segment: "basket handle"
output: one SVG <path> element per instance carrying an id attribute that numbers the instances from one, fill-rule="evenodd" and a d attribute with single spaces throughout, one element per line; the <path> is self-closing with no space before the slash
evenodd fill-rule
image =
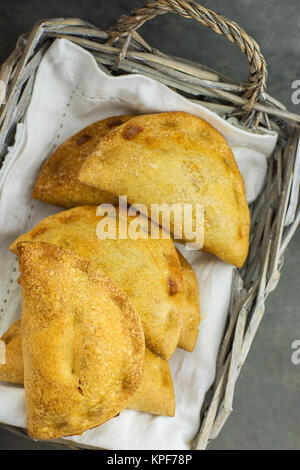
<path id="1" fill-rule="evenodd" d="M 243 96 L 248 99 L 248 103 L 244 108 L 250 112 L 255 101 L 263 101 L 263 93 L 266 87 L 267 71 L 265 60 L 256 41 L 252 38 L 237 24 L 229 19 L 218 14 L 202 6 L 195 0 L 155 0 L 146 2 L 143 7 L 133 10 L 130 15 L 123 15 L 118 21 L 116 26 L 108 31 L 110 38 L 109 42 L 115 42 L 120 36 L 127 38 L 124 44 L 121 60 L 124 56 L 132 35 L 137 30 L 146 22 L 160 15 L 171 12 L 176 13 L 186 18 L 191 18 L 203 25 L 211 29 L 218 34 L 225 36 L 229 41 L 237 45 L 244 55 L 245 55 L 250 67 L 250 72 L 248 80 L 244 83 L 246 90 Z"/>

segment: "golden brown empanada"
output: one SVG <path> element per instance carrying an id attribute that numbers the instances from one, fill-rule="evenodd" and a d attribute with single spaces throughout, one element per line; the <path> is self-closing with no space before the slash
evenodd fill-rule
<path id="1" fill-rule="evenodd" d="M 204 206 L 204 241 L 203 250 L 214 254 L 226 262 L 241 267 L 245 260 L 248 252 L 250 219 L 243 181 L 230 147 L 220 133 L 203 119 L 183 112 L 171 112 L 158 114 L 137 116 L 111 132 L 100 141 L 96 151 L 85 160 L 79 174 L 80 181 L 93 187 L 119 195 L 126 195 L 130 204 L 145 204 L 149 215 L 151 211 L 151 204 L 178 204 L 183 208 L 185 204 L 190 204 L 193 210 L 192 219 L 192 229 L 196 229 L 196 204 Z M 182 233 L 182 240 L 191 241 L 186 235 Z M 171 223 L 171 232 L 174 236 L 174 228 Z M 180 238 L 178 229 L 175 235 Z"/>
<path id="2" fill-rule="evenodd" d="M 24 380 L 24 372 L 22 352 L 21 325 L 21 321 L 19 320 L 8 329 L 2 337 L 1 340 L 5 343 L 6 347 L 5 357 L 6 361 L 4 365 L 0 363 L 0 380 L 6 381 L 12 383 L 23 384 Z"/>
<path id="3" fill-rule="evenodd" d="M 127 408 L 164 416 L 174 416 L 175 408 L 175 398 L 171 373 L 168 362 L 154 355 L 146 347 L 145 354 L 145 366 L 142 380 L 137 390 L 128 403 Z M 24 384 L 24 372 L 21 333 L 21 321 L 19 320 L 10 327 L 3 337 L 5 337 L 8 345 L 7 350 L 7 364 L 0 366 L 0 380 L 21 384 Z M 9 340 L 11 333 L 15 341 L 14 348 L 8 347 L 12 340 Z"/>
<path id="4" fill-rule="evenodd" d="M 178 250 L 179 258 L 182 270 L 184 285 L 184 291 L 182 305 L 184 315 L 182 331 L 178 346 L 183 349 L 192 352 L 195 346 L 198 334 L 200 319 L 200 313 L 199 298 L 198 285 L 196 277 L 192 267 L 181 254 Z"/>
<path id="5" fill-rule="evenodd" d="M 24 365 L 24 378 L 28 431 L 33 438 L 44 439 L 56 438 L 68 435 L 80 434 L 88 429 L 99 425 L 113 417 L 123 410 L 140 385 L 143 374 L 145 352 L 143 330 L 138 314 L 124 293 L 104 274 L 92 263 L 77 256 L 72 252 L 44 242 L 24 242 L 17 245 L 21 273 L 22 305 L 22 341 Z"/>
<path id="6" fill-rule="evenodd" d="M 145 369 L 143 379 L 139 388 L 129 402 L 127 408 L 162 416 L 174 416 L 175 410 L 175 397 L 171 373 L 168 361 L 166 361 L 156 356 L 146 348 L 145 363 Z"/>
<path id="7" fill-rule="evenodd" d="M 75 207 L 79 205 L 109 203 L 115 204 L 118 200 L 114 195 L 88 186 L 80 182 L 77 178 L 82 164 L 88 155 L 94 151 L 97 145 L 103 137 L 113 129 L 127 121 L 133 116 L 117 116 L 101 120 L 88 126 L 61 144 L 54 154 L 49 157 L 43 165 L 41 169 L 33 190 L 33 196 L 34 198 L 46 203 L 67 208 Z"/>
<path id="8" fill-rule="evenodd" d="M 20 241 L 44 241 L 73 251 L 78 255 L 95 263 L 127 294 L 141 317 L 145 334 L 146 345 L 155 354 L 167 360 L 170 358 L 177 346 L 181 333 L 183 317 L 181 296 L 176 294 L 183 291 L 183 282 L 181 269 L 178 256 L 172 239 L 142 239 L 136 240 L 118 238 L 118 216 L 117 220 L 117 238 L 101 240 L 96 235 L 97 224 L 105 218 L 96 216 L 96 206 L 84 206 L 71 209 L 49 217 L 41 221 L 34 229 L 18 238 L 11 247 L 12 251 L 16 252 L 16 244 Z M 135 217 L 129 217 L 128 222 L 132 221 Z"/>

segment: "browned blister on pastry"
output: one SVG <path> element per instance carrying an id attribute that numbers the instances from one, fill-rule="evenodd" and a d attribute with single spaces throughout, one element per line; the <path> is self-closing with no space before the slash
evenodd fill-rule
<path id="1" fill-rule="evenodd" d="M 116 239 L 99 239 L 96 233 L 98 225 L 101 221 L 106 221 L 105 217 L 96 215 L 96 206 L 85 206 L 71 209 L 49 217 L 40 222 L 34 229 L 22 236 L 10 247 L 15 253 L 17 241 L 44 241 L 73 251 L 79 256 L 92 261 L 114 281 L 128 296 L 140 315 L 143 325 L 147 347 L 155 354 L 168 360 L 176 348 L 181 334 L 183 318 L 180 294 L 183 290 L 183 284 L 182 273 L 177 253 L 173 241 L 169 239 L 142 239 L 134 240 L 128 237 L 124 239 L 119 238 L 119 224 L 118 211 L 116 211 Z M 131 221 L 136 217 L 128 217 L 128 227 Z"/>
<path id="2" fill-rule="evenodd" d="M 184 289 L 182 302 L 183 316 L 184 314 L 183 322 L 183 326 L 178 346 L 179 347 L 188 351 L 193 352 L 198 335 L 200 319 L 200 315 L 199 296 L 197 279 L 192 267 L 181 254 L 178 250 L 179 258 L 183 275 Z"/>
<path id="3" fill-rule="evenodd" d="M 173 416 L 175 411 L 175 396 L 173 386 L 172 378 L 168 362 L 156 356 L 147 349 L 145 350 L 145 363 L 143 376 L 140 384 L 137 390 L 128 403 L 127 408 L 164 416 Z M 21 321 L 19 320 L 10 327 L 4 336 L 7 341 L 12 333 L 15 340 L 15 344 L 13 348 L 7 348 L 7 365 L 0 366 L 0 380 L 20 384 L 24 384 L 24 372 L 21 333 Z"/>
<path id="4" fill-rule="evenodd" d="M 246 198 L 243 180 L 229 145 L 218 131 L 201 118 L 182 112 L 170 112 L 158 114 L 137 116 L 111 132 L 101 140 L 95 152 L 85 160 L 79 174 L 80 181 L 93 187 L 119 195 L 126 195 L 130 204 L 144 204 L 150 214 L 152 204 L 166 204 L 170 207 L 174 204 L 178 204 L 183 208 L 185 204 L 190 204 L 192 209 L 191 230 L 199 230 L 199 222 L 196 228 L 197 204 L 204 209 L 204 241 L 203 250 L 214 254 L 226 262 L 241 267 L 248 254 L 250 217 Z M 198 241 L 184 232 L 188 227 L 186 223 L 182 234 L 171 225 L 171 234 L 186 241 Z M 201 245 L 201 232 L 198 239 Z"/>
<path id="5" fill-rule="evenodd" d="M 1 380 L 13 383 L 22 384 L 24 380 L 24 373 L 22 351 L 21 326 L 21 321 L 19 320 L 9 328 L 1 338 L 5 345 L 5 363 L 3 364 L 0 363 L 0 380 Z"/>
<path id="6" fill-rule="evenodd" d="M 75 207 L 79 205 L 109 203 L 115 204 L 117 200 L 116 196 L 104 191 L 89 187 L 81 182 L 77 179 L 79 171 L 83 163 L 89 154 L 93 152 L 102 138 L 113 129 L 118 126 L 129 120 L 133 116 L 116 116 L 98 121 L 88 126 L 62 143 L 54 153 L 46 160 L 41 169 L 34 187 L 32 194 L 34 198 L 46 203 L 67 208 Z"/>
<path id="7" fill-rule="evenodd" d="M 21 275 L 22 303 L 22 339 L 24 367 L 24 378 L 28 431 L 33 438 L 44 439 L 56 438 L 68 435 L 80 434 L 90 428 L 100 425 L 116 415 L 126 407 L 130 399 L 136 392 L 142 380 L 145 354 L 143 330 L 138 314 L 124 293 L 94 264 L 77 256 L 72 252 L 44 242 L 24 242 L 17 245 Z"/>

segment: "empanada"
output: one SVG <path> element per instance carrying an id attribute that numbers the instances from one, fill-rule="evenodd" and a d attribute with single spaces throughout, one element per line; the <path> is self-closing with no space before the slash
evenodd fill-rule
<path id="1" fill-rule="evenodd" d="M 183 282 L 181 269 L 176 249 L 171 239 L 140 239 L 136 240 L 118 238 L 118 216 L 116 221 L 117 225 L 116 239 L 99 239 L 96 234 L 97 224 L 104 218 L 96 215 L 96 206 L 81 206 L 51 216 L 41 221 L 33 230 L 22 236 L 11 246 L 11 250 L 16 252 L 16 242 L 21 241 L 44 241 L 73 251 L 80 256 L 96 263 L 129 297 L 139 314 L 143 324 L 147 347 L 155 354 L 167 360 L 170 358 L 177 346 L 181 333 L 183 317 L 181 296 L 176 294 L 183 292 Z M 128 224 L 135 217 L 128 217 Z"/>
<path id="2" fill-rule="evenodd" d="M 23 384 L 24 380 L 24 372 L 22 352 L 21 325 L 20 319 L 5 332 L 1 339 L 5 343 L 6 347 L 5 356 L 5 364 L 0 364 L 0 380 L 6 381 L 12 383 Z"/>
<path id="3" fill-rule="evenodd" d="M 77 179 L 79 171 L 83 162 L 90 153 L 94 151 L 97 145 L 103 137 L 113 129 L 118 126 L 129 120 L 132 116 L 117 116 L 101 120 L 88 126 L 73 136 L 69 138 L 58 147 L 54 154 L 49 157 L 43 165 L 41 169 L 34 187 L 32 194 L 34 198 L 46 203 L 67 208 L 75 207 L 79 205 L 109 203 L 115 204 L 118 200 L 114 195 L 88 186 L 82 183 Z"/>
<path id="4" fill-rule="evenodd" d="M 104 423 L 124 409 L 139 387 L 143 376 L 145 352 L 143 330 L 138 314 L 124 293 L 104 274 L 92 263 L 77 256 L 72 252 L 44 242 L 22 242 L 17 245 L 21 275 L 22 303 L 22 342 L 24 365 L 24 378 L 28 431 L 33 438 L 42 439 L 56 438 L 68 435 L 80 434 L 86 430 Z"/>
<path id="5" fill-rule="evenodd" d="M 175 408 L 175 398 L 171 373 L 168 362 L 152 354 L 146 347 L 145 354 L 145 366 L 142 380 L 137 390 L 128 403 L 127 408 L 149 413 L 166 416 L 174 416 Z M 5 338 L 7 346 L 6 356 L 7 364 L 0 366 L 0 380 L 20 384 L 24 384 L 24 372 L 21 333 L 21 321 L 17 320 L 9 329 L 1 339 Z M 12 343 L 11 334 L 15 343 L 13 348 L 11 347 Z"/>
<path id="6" fill-rule="evenodd" d="M 194 348 L 197 339 L 200 320 L 200 313 L 199 298 L 198 285 L 196 277 L 192 267 L 181 254 L 178 250 L 179 258 L 183 274 L 184 288 L 184 293 L 182 305 L 184 315 L 182 331 L 178 346 L 179 347 L 188 351 L 192 352 Z"/>
<path id="7" fill-rule="evenodd" d="M 143 379 L 139 388 L 129 402 L 127 408 L 163 416 L 174 416 L 175 410 L 175 397 L 172 378 L 168 361 L 166 361 L 154 355 L 146 347 L 145 364 L 145 369 Z"/>
<path id="8" fill-rule="evenodd" d="M 204 241 L 203 250 L 214 254 L 226 262 L 241 267 L 245 260 L 248 252 L 250 219 L 243 181 L 230 147 L 220 133 L 203 119 L 183 112 L 171 112 L 158 114 L 137 116 L 111 132 L 100 141 L 96 151 L 85 160 L 79 174 L 80 181 L 93 187 L 119 195 L 126 195 L 130 204 L 145 204 L 150 218 L 152 204 L 166 204 L 170 207 L 174 204 L 180 204 L 183 213 L 184 205 L 188 204 L 192 209 L 191 229 L 199 232 L 201 227 L 196 226 L 196 204 L 204 209 Z M 182 223 L 176 232 L 171 220 L 171 234 L 186 241 L 195 241 L 187 237 L 185 231 L 188 225 Z M 184 232 L 178 236 L 182 227 Z"/>

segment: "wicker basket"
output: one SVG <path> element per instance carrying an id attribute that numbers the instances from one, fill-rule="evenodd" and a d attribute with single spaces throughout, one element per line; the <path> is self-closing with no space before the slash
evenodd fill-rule
<path id="1" fill-rule="evenodd" d="M 20 37 L 14 51 L 2 66 L 0 72 L 0 136 L 0 157 L 3 162 L 9 144 L 13 143 L 16 124 L 21 121 L 30 100 L 36 70 L 46 50 L 55 38 L 65 38 L 79 45 L 92 53 L 100 67 L 112 74 L 141 73 L 171 87 L 186 97 L 211 109 L 226 119 L 233 119 L 253 133 L 258 125 L 278 132 L 279 136 L 277 147 L 269 162 L 268 172 L 261 196 L 251 205 L 251 227 L 249 256 L 243 269 L 234 271 L 233 287 L 228 322 L 218 356 L 216 377 L 213 385 L 207 393 L 201 413 L 201 425 L 194 442 L 194 449 L 204 449 L 209 441 L 217 436 L 232 410 L 232 406 L 235 384 L 263 315 L 265 301 L 269 293 L 275 289 L 280 276 L 284 252 L 300 221 L 299 200 L 299 175 L 294 175 L 294 171 L 299 135 L 300 116 L 288 112 L 284 106 L 265 92 L 267 74 L 265 61 L 257 43 L 237 24 L 201 6 L 194 0 L 159 0 L 147 2 L 143 7 L 120 19 L 116 27 L 105 32 L 79 19 L 55 19 L 39 22 L 30 33 Z M 153 48 L 142 39 L 136 30 L 148 20 L 169 12 L 175 12 L 186 18 L 191 18 L 215 31 L 237 45 L 246 57 L 250 67 L 250 74 L 246 83 L 239 85 L 217 72 L 187 60 L 168 56 Z M 26 431 L 3 425 L 7 429 L 26 435 Z"/>

